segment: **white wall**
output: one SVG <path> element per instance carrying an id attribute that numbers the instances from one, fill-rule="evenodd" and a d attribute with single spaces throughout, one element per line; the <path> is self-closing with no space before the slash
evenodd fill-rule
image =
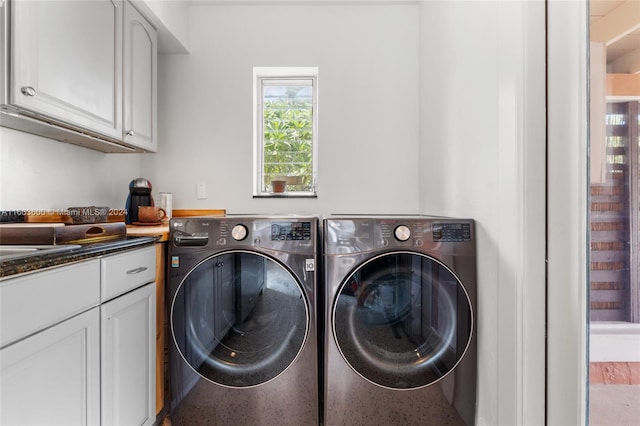
<path id="1" fill-rule="evenodd" d="M 107 154 L 6 128 L 0 127 L 0 210 L 25 209 L 63 209 L 74 206 L 100 205 L 115 208 L 124 208 L 128 191 L 128 184 L 134 178 L 138 177 L 141 171 L 141 157 L 145 154 Z"/>
<path id="2" fill-rule="evenodd" d="M 478 425 L 544 424 L 545 313 L 545 133 L 544 2 L 510 2 L 427 1 L 422 4 L 421 93 L 420 209 L 422 213 L 472 218 L 476 220 L 478 263 Z"/>
<path id="3" fill-rule="evenodd" d="M 418 41 L 419 19 L 416 6 L 293 6 L 198 6 L 190 8 L 190 55 L 163 55 L 159 57 L 159 154 L 144 158 L 144 171 L 157 188 L 174 193 L 174 207 L 179 208 L 224 208 L 233 213 L 418 213 L 418 116 L 419 102 Z M 254 66 L 317 66 L 319 70 L 319 172 L 317 199 L 253 199 L 252 194 L 252 71 Z M 197 182 L 207 183 L 208 200 L 195 200 Z"/>

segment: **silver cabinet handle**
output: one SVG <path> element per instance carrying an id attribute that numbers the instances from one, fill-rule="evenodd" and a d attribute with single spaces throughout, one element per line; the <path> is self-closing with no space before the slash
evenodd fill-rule
<path id="1" fill-rule="evenodd" d="M 34 96 L 36 95 L 36 91 L 33 87 L 29 86 L 25 86 L 21 88 L 21 90 L 22 94 L 26 96 Z"/>
<path id="2" fill-rule="evenodd" d="M 149 268 L 146 267 L 140 267 L 133 269 L 126 272 L 129 275 L 137 274 L 145 271 Z"/>
<path id="3" fill-rule="evenodd" d="M 133 137 L 135 134 L 133 130 L 129 130 L 126 134 L 128 135 L 126 136 L 130 136 Z"/>

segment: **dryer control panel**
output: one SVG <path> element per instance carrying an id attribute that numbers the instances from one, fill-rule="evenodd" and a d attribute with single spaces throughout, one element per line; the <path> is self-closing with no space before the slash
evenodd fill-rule
<path id="1" fill-rule="evenodd" d="M 409 216 L 405 217 L 401 216 L 397 217 L 390 216 L 354 217 L 345 216 L 326 219 L 325 232 L 325 249 L 327 254 L 363 253 L 368 251 L 379 250 L 405 249 L 424 250 L 437 248 L 441 251 L 452 250 L 458 251 L 461 249 L 452 247 L 461 243 L 473 243 L 474 225 L 471 219 L 438 218 Z M 441 246 L 448 245 L 446 249 Z"/>

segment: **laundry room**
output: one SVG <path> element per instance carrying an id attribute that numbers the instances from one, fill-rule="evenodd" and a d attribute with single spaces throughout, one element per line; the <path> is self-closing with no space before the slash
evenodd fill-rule
<path id="1" fill-rule="evenodd" d="M 568 65 L 567 49 L 581 53 L 583 39 L 569 35 L 586 33 L 585 7 L 577 2 L 545 8 L 545 2 L 378 0 L 185 0 L 134 0 L 158 31 L 157 62 L 157 129 L 154 148 L 125 153 L 63 143 L 49 133 L 21 131 L 3 114 L 0 130 L 0 210 L 55 211 L 73 205 L 102 205 L 125 210 L 131 180 L 143 176 L 153 184 L 153 193 L 171 192 L 174 210 L 223 210 L 232 215 L 285 215 L 320 218 L 332 215 L 442 216 L 473 220 L 477 285 L 473 344 L 477 346 L 477 373 L 474 416 L 476 424 L 544 424 L 571 424 L 584 417 L 583 372 L 585 357 L 578 312 L 565 323 L 563 310 L 580 310 L 578 294 L 581 241 L 580 213 L 564 206 L 567 198 L 579 208 L 584 165 L 580 157 L 584 137 L 581 133 L 584 89 L 572 76 L 586 72 L 582 59 Z M 310 185 L 297 192 L 276 193 L 259 170 L 256 145 L 256 73 L 268 68 L 312 70 L 315 87 L 314 160 Z M 299 272 L 285 259 L 266 251 L 293 277 Z M 572 125 L 545 122 L 551 110 Z M 294 239 L 293 220 L 283 225 L 285 239 Z M 577 158 L 562 165 L 546 159 L 551 152 L 558 158 Z M 275 239 L 271 226 L 266 227 L 260 241 Z M 567 402 L 563 407 L 553 401 L 557 391 Z M 556 40 L 557 50 L 545 47 L 549 36 Z M 440 274 L 457 276 L 455 270 L 444 266 Z M 572 282 L 571 286 L 552 287 L 556 282 Z M 245 261 L 241 248 L 235 263 Z M 230 242 L 233 223 L 224 237 Z M 548 313 L 546 299 L 554 296 Z M 574 269 L 557 266 L 573 262 Z M 296 297 L 309 298 L 303 290 Z"/>

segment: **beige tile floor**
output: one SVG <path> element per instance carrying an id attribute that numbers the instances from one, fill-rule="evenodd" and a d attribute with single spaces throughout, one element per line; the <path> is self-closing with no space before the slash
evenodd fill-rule
<path id="1" fill-rule="evenodd" d="M 640 385 L 625 385 L 591 384 L 589 391 L 589 426 L 640 426 Z"/>

